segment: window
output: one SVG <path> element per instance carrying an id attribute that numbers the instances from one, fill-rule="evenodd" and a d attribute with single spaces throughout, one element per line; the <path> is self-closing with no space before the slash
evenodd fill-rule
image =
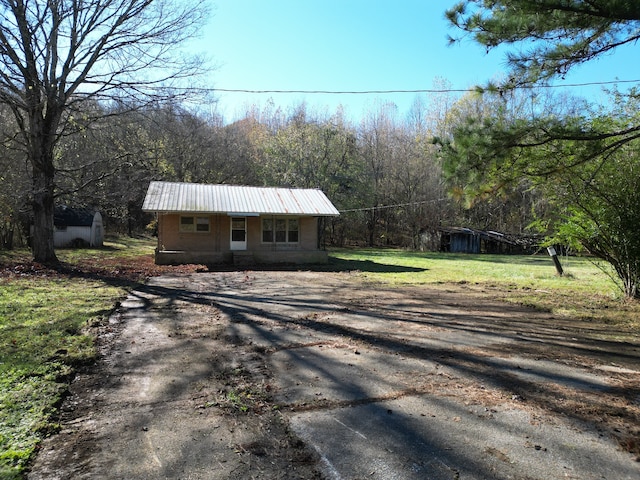
<path id="1" fill-rule="evenodd" d="M 289 220 L 288 221 L 288 242 L 291 243 L 297 243 L 298 241 L 298 219 L 291 219 Z"/>
<path id="2" fill-rule="evenodd" d="M 180 219 L 180 231 L 185 232 L 190 232 L 194 231 L 194 217 L 187 217 L 181 216 Z"/>
<path id="3" fill-rule="evenodd" d="M 273 243 L 273 220 L 269 218 L 264 218 L 262 224 L 262 243 Z"/>
<path id="4" fill-rule="evenodd" d="M 275 239 L 276 243 L 283 243 L 287 241 L 287 219 L 276 219 L 275 234 Z"/>
<path id="5" fill-rule="evenodd" d="M 246 218 L 232 218 L 231 223 L 231 240 L 234 242 L 246 242 Z"/>
<path id="6" fill-rule="evenodd" d="M 262 243 L 298 243 L 299 239 L 299 223 L 297 218 L 263 218 L 262 223 Z"/>
<path id="7" fill-rule="evenodd" d="M 209 232 L 209 217 L 196 217 L 196 231 L 199 232 Z"/>
<path id="8" fill-rule="evenodd" d="M 180 216 L 180 226 L 179 230 L 182 232 L 197 232 L 206 233 L 210 231 L 210 224 L 209 217 L 199 216 L 195 217 L 193 216 Z"/>

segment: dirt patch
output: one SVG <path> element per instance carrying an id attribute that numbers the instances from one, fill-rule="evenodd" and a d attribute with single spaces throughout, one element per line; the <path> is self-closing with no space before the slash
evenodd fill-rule
<path id="1" fill-rule="evenodd" d="M 321 458 L 289 429 L 289 415 L 386 402 L 409 397 L 432 396 L 455 399 L 487 418 L 506 408 L 527 412 L 532 422 L 569 422 L 577 428 L 594 429 L 615 440 L 625 452 L 640 456 L 640 343 L 610 340 L 604 327 L 507 304 L 464 286 L 391 288 L 363 283 L 359 276 L 343 272 L 250 272 L 188 273 L 154 279 L 149 285 L 141 287 L 99 331 L 100 360 L 78 376 L 62 409 L 60 434 L 46 440 L 30 475 L 30 479 L 83 478 L 321 478 Z M 508 454 L 490 445 L 483 452 L 504 464 Z M 324 379 L 316 372 L 315 357 L 335 369 Z M 334 379 L 348 374 L 355 371 L 363 381 L 337 385 Z M 384 356 L 388 371 L 365 368 Z M 309 365 L 303 372 L 291 363 L 294 357 Z M 546 448 L 531 444 L 535 451 Z"/>

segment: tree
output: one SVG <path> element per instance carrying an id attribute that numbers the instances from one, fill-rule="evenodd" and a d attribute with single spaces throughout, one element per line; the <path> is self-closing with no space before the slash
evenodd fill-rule
<path id="1" fill-rule="evenodd" d="M 10 141 L 0 142 L 0 183 L 1 187 L 0 192 L 0 249 L 11 249 L 17 245 L 24 245 L 25 234 L 28 230 L 28 214 L 25 210 L 26 200 L 25 196 L 29 188 L 29 175 L 25 163 L 19 160 L 23 157 L 14 149 L 15 145 Z M 5 106 L 0 106 L 0 131 L 3 138 L 11 138 L 15 133 L 15 126 L 10 112 Z"/>
<path id="2" fill-rule="evenodd" d="M 635 157 L 640 136 L 640 118 L 637 114 L 638 91 L 631 89 L 626 95 L 616 94 L 616 108 L 608 112 L 596 112 L 584 107 L 563 111 L 550 107 L 534 106 L 528 114 L 508 115 L 502 107 L 496 108 L 490 115 L 470 117 L 456 127 L 453 140 L 445 150 L 450 174 L 473 186 L 476 192 L 496 192 L 511 187 L 518 182 L 529 181 L 555 201 L 557 209 L 566 212 L 565 222 L 559 229 L 564 239 L 579 243 L 592 253 L 611 263 L 624 285 L 627 297 L 639 298 L 638 282 L 640 271 L 637 230 L 640 219 L 635 192 L 640 174 Z M 629 0 L 510 0 L 478 1 L 469 0 L 459 3 L 446 13 L 450 22 L 472 36 L 474 40 L 489 49 L 506 44 L 513 49 L 507 56 L 510 73 L 504 82 L 491 84 L 479 90 L 505 97 L 517 88 L 548 84 L 553 78 L 565 75 L 574 67 L 640 39 L 640 3 Z"/>
<path id="3" fill-rule="evenodd" d="M 633 0 L 466 0 L 459 3 L 445 13 L 452 24 L 472 36 L 475 41 L 490 50 L 500 45 L 508 45 L 514 49 L 507 54 L 507 63 L 510 68 L 509 76 L 503 83 L 490 83 L 480 90 L 502 95 L 516 88 L 548 84 L 553 78 L 566 75 L 571 68 L 605 55 L 624 45 L 635 44 L 640 38 L 640 3 Z M 561 117 L 538 117 L 532 112 L 533 121 L 522 128 L 533 137 L 529 142 L 519 142 L 515 136 L 523 133 L 512 130 L 503 143 L 505 147 L 532 147 L 560 140 L 589 142 L 592 146 L 602 145 L 601 140 L 615 138 L 617 142 L 622 143 L 640 138 L 640 124 L 633 123 L 617 129 L 587 121 L 565 123 Z M 607 153 L 591 148 L 590 157 Z M 635 90 L 629 93 L 630 98 L 638 95 Z"/>
<path id="4" fill-rule="evenodd" d="M 56 147 L 56 201 L 71 206 L 90 206 L 100 210 L 104 220 L 114 232 L 132 234 L 135 226 L 132 221 L 146 218 L 148 224 L 148 216 L 140 211 L 148 181 L 157 177 L 170 169 L 164 156 L 158 154 L 159 149 L 150 136 L 144 111 L 131 111 L 125 107 L 107 108 L 85 102 L 80 116 L 79 105 L 74 114 L 76 126 L 73 133 L 62 137 Z"/>
<path id="5" fill-rule="evenodd" d="M 566 205 L 564 221 L 560 225 L 554 240 L 564 242 L 586 250 L 609 263 L 621 281 L 625 295 L 629 298 L 640 298 L 640 212 L 640 140 L 626 142 L 610 150 L 607 155 L 582 164 L 567 177 L 561 188 L 557 189 L 558 200 Z M 624 114 L 625 106 L 615 102 L 615 112 L 620 118 L 616 118 L 615 114 L 607 114 L 593 120 L 594 123 L 607 123 L 628 122 L 629 116 Z M 630 107 L 636 114 L 632 116 L 638 117 L 638 101 L 634 101 Z M 619 124 L 612 128 L 620 128 Z"/>
<path id="6" fill-rule="evenodd" d="M 553 151 L 539 148 L 538 162 L 532 162 L 532 149 L 515 147 L 528 141 L 529 118 L 538 110 L 546 112 L 549 124 L 559 117 L 574 114 L 584 108 L 583 104 L 568 98 L 558 98 L 537 90 L 511 91 L 499 96 L 470 92 L 457 101 L 447 113 L 448 132 L 435 139 L 443 146 L 444 172 L 451 196 L 460 206 L 460 222 L 474 228 L 495 230 L 523 234 L 534 221 L 540 217 L 548 218 L 549 208 L 548 194 L 539 187 L 549 184 L 549 169 L 559 168 L 558 159 Z"/>
<path id="7" fill-rule="evenodd" d="M 391 203 L 389 197 L 388 166 L 394 159 L 398 136 L 397 115 L 397 106 L 392 103 L 385 103 L 378 106 L 377 111 L 372 111 L 362 120 L 359 133 L 359 150 L 364 168 L 365 179 L 368 190 L 363 200 L 369 209 L 364 210 L 368 246 L 375 246 L 379 240 L 385 237 L 385 220 L 389 213 L 386 208 L 381 209 Z"/>
<path id="8" fill-rule="evenodd" d="M 594 59 L 626 44 L 635 44 L 640 38 L 640 3 L 633 0 L 466 0 L 460 2 L 446 12 L 447 19 L 455 26 L 470 34 L 476 42 L 484 46 L 489 50 L 500 45 L 522 45 L 521 50 L 507 54 L 508 64 L 511 68 L 511 73 L 503 88 L 542 82 L 567 74 L 571 68 Z"/>
<path id="9" fill-rule="evenodd" d="M 134 96 L 137 104 L 169 95 L 162 87 L 175 86 L 180 80 L 191 77 L 200 71 L 200 59 L 177 53 L 175 49 L 196 34 L 205 17 L 206 11 L 204 0 L 182 1 L 174 0 L 48 0 L 0 0 L 0 101 L 11 109 L 19 130 L 19 142 L 31 166 L 32 184 L 33 231 L 32 246 L 35 261 L 46 263 L 57 263 L 53 245 L 53 217 L 56 171 L 56 148 L 62 137 L 74 130 L 74 110 L 88 100 L 121 103 Z"/>
<path id="10" fill-rule="evenodd" d="M 640 222 L 640 167 L 640 140 L 605 133 L 596 137 L 592 132 L 623 131 L 625 125 L 639 121 L 638 97 L 617 96 L 610 111 L 592 112 L 586 117 L 566 113 L 560 117 L 549 115 L 543 118 L 509 117 L 500 107 L 485 116 L 468 116 L 454 127 L 452 142 L 442 144 L 448 178 L 456 182 L 462 195 L 477 199 L 499 194 L 504 198 L 505 194 L 526 184 L 535 194 L 534 198 L 544 196 L 546 202 L 554 206 L 557 215 L 541 214 L 538 224 L 547 226 L 552 239 L 581 247 L 611 264 L 622 282 L 626 297 L 639 298 L 640 266 L 640 234 L 637 227 Z M 549 132 L 562 131 L 562 136 Z M 589 132 L 589 138 L 585 138 L 584 130 Z M 549 106 L 545 111 L 553 113 Z"/>

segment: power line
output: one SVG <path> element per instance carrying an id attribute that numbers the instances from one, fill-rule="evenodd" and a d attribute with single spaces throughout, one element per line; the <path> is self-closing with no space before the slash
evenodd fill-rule
<path id="1" fill-rule="evenodd" d="M 407 93 L 436 93 L 459 92 L 464 92 L 472 90 L 470 89 L 426 89 L 404 90 L 358 90 L 348 91 L 326 90 L 262 90 L 240 89 L 212 88 L 211 91 L 215 91 L 229 93 L 269 94 L 327 94 L 331 95 L 336 94 L 354 95 L 365 94 L 384 94 Z"/>
<path id="2" fill-rule="evenodd" d="M 339 213 L 348 213 L 365 211 L 369 211 L 402 207 L 418 205 L 430 203 L 435 203 L 447 200 L 447 198 L 439 198 L 437 199 L 425 200 L 399 204 L 368 207 L 358 208 L 354 209 L 340 210 Z"/>
<path id="3" fill-rule="evenodd" d="M 476 90 L 476 88 L 468 88 L 462 89 L 454 88 L 432 89 L 401 89 L 379 90 L 301 90 L 293 89 L 289 90 L 277 89 L 242 89 L 220 88 L 205 89 L 214 92 L 260 94 L 312 94 L 335 95 L 360 95 L 373 94 L 436 93 L 462 93 Z M 634 80 L 619 80 L 605 81 L 550 85 L 522 86 L 516 88 L 524 89 L 543 88 L 572 88 L 588 86 L 599 86 L 628 83 L 640 83 L 640 79 Z"/>

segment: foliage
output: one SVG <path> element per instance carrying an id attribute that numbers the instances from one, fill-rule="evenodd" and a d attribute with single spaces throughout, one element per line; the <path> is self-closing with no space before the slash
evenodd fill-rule
<path id="1" fill-rule="evenodd" d="M 447 121 L 449 127 L 448 136 L 437 137 L 434 141 L 442 146 L 443 171 L 452 198 L 463 206 L 465 212 L 463 224 L 480 229 L 490 229 L 515 233 L 525 233 L 532 222 L 541 217 L 547 219 L 553 215 L 545 192 L 535 188 L 537 181 L 523 174 L 524 170 L 535 168 L 535 163 L 531 161 L 531 154 L 525 155 L 526 149 L 513 144 L 526 140 L 526 119 L 534 107 L 549 113 L 554 112 L 553 99 L 532 91 L 532 96 L 515 91 L 498 98 L 473 92 L 462 97 L 448 112 Z M 541 175 L 547 183 L 548 175 L 542 171 Z M 566 106 L 571 102 L 564 101 L 555 103 Z"/>
<path id="2" fill-rule="evenodd" d="M 460 195 L 475 198 L 500 196 L 502 202 L 512 192 L 527 186 L 544 196 L 547 202 L 555 208 L 555 214 L 543 211 L 534 213 L 551 232 L 558 229 L 555 241 L 581 246 L 594 255 L 610 263 L 623 283 L 626 296 L 633 298 L 638 297 L 638 284 L 640 272 L 640 235 L 636 227 L 640 221 L 638 205 L 638 185 L 640 181 L 638 140 L 608 134 L 620 131 L 620 124 L 628 123 L 632 118 L 624 112 L 634 110 L 618 96 L 615 111 L 600 113 L 589 118 L 564 116 L 526 117 L 508 117 L 500 107 L 485 117 L 468 117 L 460 121 L 454 129 L 454 141 L 444 144 L 445 170 L 450 180 L 456 185 L 461 185 Z M 585 130 L 589 132 L 589 139 L 582 138 Z"/>
<path id="3" fill-rule="evenodd" d="M 513 98 L 513 88 L 547 81 L 555 76 L 562 75 L 576 65 L 593 59 L 622 45 L 637 42 L 640 10 L 636 2 L 595 0 L 591 2 L 551 0 L 505 0 L 488 2 L 463 1 L 447 12 L 450 22 L 472 35 L 477 42 L 489 48 L 504 44 L 522 46 L 521 50 L 509 53 L 510 77 L 503 85 L 490 85 L 488 91 L 499 93 L 500 103 L 490 113 L 470 114 L 456 126 L 452 142 L 444 142 L 448 177 L 470 189 L 472 195 L 495 194 L 529 181 L 555 203 L 555 207 L 567 220 L 556 239 L 580 244 L 593 254 L 609 262 L 623 283 L 627 297 L 639 298 L 638 283 L 640 276 L 640 241 L 636 226 L 639 222 L 637 191 L 639 175 L 637 164 L 637 143 L 640 138 L 640 125 L 637 114 L 638 91 L 631 89 L 625 96 L 616 91 L 611 112 L 593 112 L 588 109 L 567 111 L 533 108 L 527 113 L 510 111 L 505 100 Z M 557 217 L 546 217 L 542 223 L 552 226 Z"/>
<path id="4" fill-rule="evenodd" d="M 7 105 L 14 118 L 14 130 L 6 138 L 13 148 L 22 152 L 30 166 L 32 181 L 33 229 L 32 246 L 36 261 L 57 263 L 53 245 L 53 218 L 58 148 L 62 138 L 84 127 L 85 122 L 76 123 L 74 115 L 80 105 L 86 108 L 86 102 L 113 102 L 122 106 L 127 97 L 136 99 L 136 106 L 150 98 L 155 101 L 175 95 L 161 89 L 169 83 L 192 77 L 201 70 L 201 61 L 186 55 L 176 55 L 176 48 L 197 33 L 206 9 L 200 0 L 188 2 L 133 0 L 79 2 L 68 0 L 52 2 L 0 0 L 0 12 L 3 20 L 0 24 L 0 103 Z M 100 107 L 92 112 L 100 113 Z"/>
<path id="5" fill-rule="evenodd" d="M 446 12 L 447 19 L 455 26 L 472 36 L 475 41 L 489 49 L 502 45 L 522 45 L 518 51 L 511 50 L 506 58 L 512 72 L 504 88 L 544 81 L 566 74 L 571 68 L 611 52 L 615 48 L 627 44 L 634 44 L 639 40 L 640 5 L 634 0 L 467 0 L 459 2 Z"/>
<path id="6" fill-rule="evenodd" d="M 618 276 L 622 281 L 625 294 L 630 298 L 640 298 L 640 231 L 638 227 L 640 223 L 640 142 L 626 144 L 607 158 L 600 161 L 586 164 L 567 179 L 563 190 L 571 201 L 567 209 L 565 221 L 560 224 L 555 240 L 568 243 L 578 242 L 580 247 L 610 263 Z"/>
<path id="7" fill-rule="evenodd" d="M 358 133 L 358 155 L 362 166 L 364 190 L 360 202 L 368 207 L 359 211 L 364 232 L 360 235 L 365 237 L 368 246 L 400 245 L 417 248 L 421 231 L 433 231 L 439 227 L 448 210 L 437 152 L 430 140 L 433 133 L 431 124 L 421 117 L 426 116 L 435 124 L 439 121 L 438 112 L 428 108 L 421 112 L 418 103 L 413 110 L 414 125 L 403 124 L 398 121 L 395 104 L 384 104 L 362 120 Z M 349 221 L 355 217 L 349 216 Z"/>

